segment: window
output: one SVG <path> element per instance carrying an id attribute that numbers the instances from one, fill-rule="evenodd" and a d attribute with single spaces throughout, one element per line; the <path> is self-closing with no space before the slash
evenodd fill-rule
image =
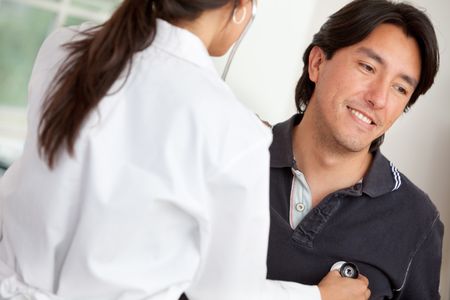
<path id="1" fill-rule="evenodd" d="M 107 19 L 113 9 L 119 4 L 120 0 L 0 0 L 0 172 L 16 158 L 20 154 L 26 132 L 26 107 L 28 82 L 35 57 L 45 37 L 57 27 L 78 24 L 90 20 L 100 23 Z"/>

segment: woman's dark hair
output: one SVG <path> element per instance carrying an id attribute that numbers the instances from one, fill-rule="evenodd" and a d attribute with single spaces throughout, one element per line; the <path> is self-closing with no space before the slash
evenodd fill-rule
<path id="1" fill-rule="evenodd" d="M 113 84 L 124 71 L 130 70 L 134 54 L 145 49 L 152 43 L 156 33 L 156 18 L 160 18 L 172 23 L 179 21 L 191 21 L 197 18 L 203 11 L 220 8 L 228 4 L 237 6 L 239 0 L 125 0 L 114 13 L 110 19 L 103 24 L 83 32 L 84 38 L 64 45 L 68 52 L 67 58 L 61 67 L 47 93 L 39 126 L 39 152 L 44 155 L 48 164 L 51 168 L 59 151 L 65 147 L 71 156 L 74 151 L 74 145 L 82 125 L 88 115 L 108 92 Z"/>
<path id="2" fill-rule="evenodd" d="M 386 23 L 401 27 L 407 35 L 413 37 L 417 42 L 420 50 L 421 60 L 421 75 L 417 86 L 405 108 L 405 112 L 414 104 L 419 96 L 425 94 L 432 85 L 439 66 L 439 54 L 437 38 L 432 23 L 424 12 L 406 3 L 397 3 L 386 0 L 354 0 L 332 15 L 314 36 L 312 42 L 305 51 L 303 57 L 304 66 L 302 74 L 296 87 L 295 98 L 297 110 L 302 114 L 309 102 L 314 91 L 315 85 L 309 78 L 308 68 L 310 52 L 314 46 L 320 47 L 324 52 L 327 59 L 331 59 L 336 51 L 342 48 L 350 46 L 364 40 L 378 25 Z M 371 142 L 370 152 L 376 149 L 383 143 L 384 135 Z"/>

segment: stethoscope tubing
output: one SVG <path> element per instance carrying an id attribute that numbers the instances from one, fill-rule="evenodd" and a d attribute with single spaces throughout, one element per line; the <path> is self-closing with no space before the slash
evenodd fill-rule
<path id="1" fill-rule="evenodd" d="M 257 0 L 253 0 L 252 3 L 252 14 L 251 18 L 247 24 L 243 31 L 240 35 L 238 39 L 233 46 L 231 51 L 229 55 L 225 66 L 222 74 L 222 78 L 225 82 L 230 67 L 237 50 L 239 47 L 242 41 L 249 30 L 256 16 L 257 10 Z"/>

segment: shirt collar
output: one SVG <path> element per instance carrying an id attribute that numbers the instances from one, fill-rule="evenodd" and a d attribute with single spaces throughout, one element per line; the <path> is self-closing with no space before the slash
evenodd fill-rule
<path id="1" fill-rule="evenodd" d="M 373 156 L 372 164 L 363 179 L 362 192 L 373 198 L 377 197 L 397 189 L 401 186 L 401 180 L 400 173 L 394 165 L 386 159 L 379 149 L 372 152 Z M 273 127 L 273 141 L 270 147 L 271 161 L 271 168 L 290 168 L 294 166 L 294 159 L 292 147 L 292 132 L 294 127 L 299 124 L 302 118 L 302 114 L 297 114 L 286 121 L 278 124 Z"/>
<path id="2" fill-rule="evenodd" d="M 279 168 L 288 167 L 294 167 L 294 158 L 292 148 L 292 132 L 294 127 L 299 124 L 303 115 L 297 114 L 292 117 L 286 121 L 275 125 L 272 130 L 273 130 L 273 140 L 271 145 L 269 149 L 271 157 L 271 167 Z"/>
<path id="3" fill-rule="evenodd" d="M 157 19 L 157 28 L 155 37 L 152 45 L 153 45 L 173 55 L 213 72 L 218 76 L 217 70 L 216 70 L 212 60 L 204 44 L 199 37 L 187 30 L 173 25 L 162 19 Z"/>

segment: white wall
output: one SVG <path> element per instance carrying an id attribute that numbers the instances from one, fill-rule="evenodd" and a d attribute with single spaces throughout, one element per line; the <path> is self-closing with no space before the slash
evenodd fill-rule
<path id="1" fill-rule="evenodd" d="M 295 85 L 298 79 L 302 65 L 301 58 L 304 50 L 311 40 L 313 35 L 329 15 L 349 1 L 343 0 L 320 0 L 310 1 L 288 0 L 261 0 L 258 9 L 258 15 L 252 28 L 236 55 L 227 80 L 241 100 L 263 118 L 273 123 L 285 120 L 295 111 L 293 97 Z M 434 86 L 426 96 L 420 98 L 412 110 L 401 118 L 388 133 L 382 150 L 408 177 L 429 194 L 441 213 L 441 218 L 447 228 L 444 239 L 444 256 L 441 277 L 441 291 L 442 299 L 449 300 L 450 264 L 450 183 L 450 112 L 450 48 L 450 21 L 446 14 L 450 11 L 450 2 L 446 0 L 413 0 L 409 2 L 421 7 L 425 7 L 436 28 L 441 50 L 441 67 Z M 217 65 L 220 70 L 223 65 L 223 60 L 217 60 Z"/>

